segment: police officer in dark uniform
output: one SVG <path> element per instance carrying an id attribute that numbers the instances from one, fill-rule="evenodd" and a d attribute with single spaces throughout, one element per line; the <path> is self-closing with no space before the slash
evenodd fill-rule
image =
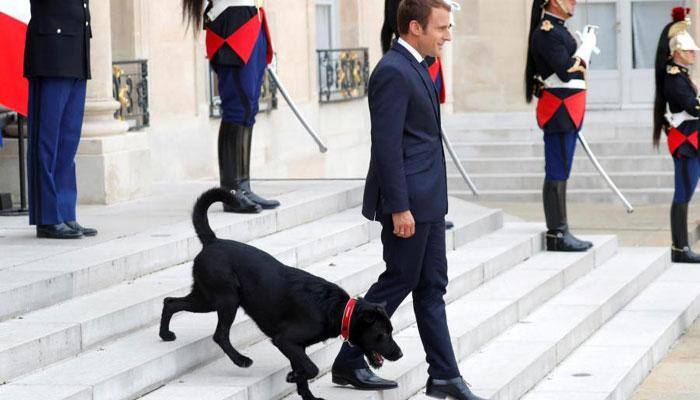
<path id="1" fill-rule="evenodd" d="M 581 36 L 582 42 L 580 47 L 565 25 L 565 21 L 573 15 L 576 0 L 535 0 L 533 4 L 525 80 L 527 103 L 531 102 L 534 96 L 539 98 L 537 109 L 537 120 L 540 127 L 544 132 L 545 154 L 545 179 L 543 187 L 543 202 L 547 226 L 546 243 L 547 251 L 585 251 L 592 247 L 592 243 L 578 239 L 569 232 L 566 208 L 566 189 L 571 170 L 578 132 L 581 127 L 585 111 L 586 91 L 585 73 L 593 50 L 596 46 L 595 30 L 587 26 Z"/>
<path id="2" fill-rule="evenodd" d="M 689 246 L 687 221 L 688 205 L 694 193 L 700 174 L 700 159 L 698 155 L 698 132 L 700 128 L 700 104 L 697 87 L 690 78 L 688 68 L 695 62 L 696 52 L 700 50 L 687 30 L 690 22 L 687 16 L 689 10 L 679 7 L 673 9 L 673 21 L 663 29 L 658 44 L 655 68 L 656 93 L 655 97 L 653 143 L 658 147 L 662 130 L 667 135 L 668 145 L 675 167 L 675 191 L 671 207 L 672 261 L 682 263 L 700 263 L 700 255 L 693 252 Z"/>
<path id="3" fill-rule="evenodd" d="M 264 9 L 258 0 L 209 0 L 204 11 L 204 0 L 183 0 L 183 11 L 186 19 L 196 27 L 204 21 L 206 32 L 207 55 L 218 77 L 218 85 L 222 111 L 222 120 L 219 131 L 218 150 L 220 181 L 221 186 L 234 194 L 238 201 L 238 206 L 232 207 L 225 205 L 224 210 L 228 212 L 247 213 L 257 213 L 264 209 L 275 209 L 281 204 L 277 201 L 263 198 L 252 191 L 250 185 L 250 158 L 253 128 L 258 111 L 262 85 L 267 66 L 272 61 L 273 55 L 272 44 Z"/>
<path id="4" fill-rule="evenodd" d="M 76 184 L 75 157 L 80 139 L 86 98 L 86 82 L 90 77 L 90 40 L 92 36 L 90 23 L 89 0 L 31 0 L 31 19 L 29 23 L 26 38 L 24 74 L 29 79 L 28 136 L 28 176 L 30 224 L 37 225 L 37 237 L 65 239 L 97 235 L 96 229 L 85 228 L 76 222 L 77 188 Z"/>

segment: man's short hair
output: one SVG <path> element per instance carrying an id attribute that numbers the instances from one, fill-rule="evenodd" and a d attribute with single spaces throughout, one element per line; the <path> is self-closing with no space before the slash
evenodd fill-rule
<path id="1" fill-rule="evenodd" d="M 410 22 L 415 20 L 420 24 L 423 29 L 426 29 L 433 8 L 440 8 L 451 11 L 451 6 L 443 0 L 402 0 L 399 6 L 397 14 L 397 25 L 400 36 L 409 33 Z"/>

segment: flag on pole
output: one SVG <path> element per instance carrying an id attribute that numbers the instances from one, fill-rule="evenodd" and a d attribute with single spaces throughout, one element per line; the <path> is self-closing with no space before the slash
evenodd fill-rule
<path id="1" fill-rule="evenodd" d="M 25 116 L 27 115 L 28 101 L 28 81 L 23 77 L 25 40 L 27 27 L 30 17 L 30 0 L 0 0 L 0 105 L 15 111 Z"/>

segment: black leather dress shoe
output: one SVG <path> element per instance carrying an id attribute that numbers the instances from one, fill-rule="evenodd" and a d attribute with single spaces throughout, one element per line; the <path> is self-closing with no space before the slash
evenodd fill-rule
<path id="1" fill-rule="evenodd" d="M 78 239 L 83 237 L 83 233 L 79 231 L 73 229 L 64 223 L 53 225 L 36 225 L 37 238 L 64 239 Z"/>
<path id="2" fill-rule="evenodd" d="M 81 232 L 84 236 L 89 237 L 96 236 L 98 232 L 96 229 L 83 227 L 75 221 L 66 221 L 65 224 L 72 229 Z"/>
<path id="3" fill-rule="evenodd" d="M 469 388 L 469 387 L 462 377 L 458 377 L 450 380 L 441 380 L 429 378 L 426 385 L 426 395 L 430 397 L 441 399 L 445 399 L 447 398 L 455 400 L 486 400 L 473 394 Z"/>
<path id="4" fill-rule="evenodd" d="M 336 368 L 332 368 L 332 383 L 343 386 L 346 385 L 350 385 L 358 389 L 365 390 L 380 390 L 393 389 L 398 387 L 397 382 L 380 378 L 368 368 L 357 369 L 353 370 L 343 370 Z"/>
<path id="5" fill-rule="evenodd" d="M 451 221 L 445 221 L 445 226 L 446 230 L 450 230 L 450 229 L 454 228 L 454 223 Z"/>

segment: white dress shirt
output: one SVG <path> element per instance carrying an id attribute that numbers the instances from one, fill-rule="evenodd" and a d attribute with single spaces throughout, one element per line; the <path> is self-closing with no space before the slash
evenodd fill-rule
<path id="1" fill-rule="evenodd" d="M 419 64 L 424 60 L 423 56 L 413 47 L 407 42 L 401 38 L 398 38 L 398 43 L 402 45 L 404 47 L 412 54 Z"/>

